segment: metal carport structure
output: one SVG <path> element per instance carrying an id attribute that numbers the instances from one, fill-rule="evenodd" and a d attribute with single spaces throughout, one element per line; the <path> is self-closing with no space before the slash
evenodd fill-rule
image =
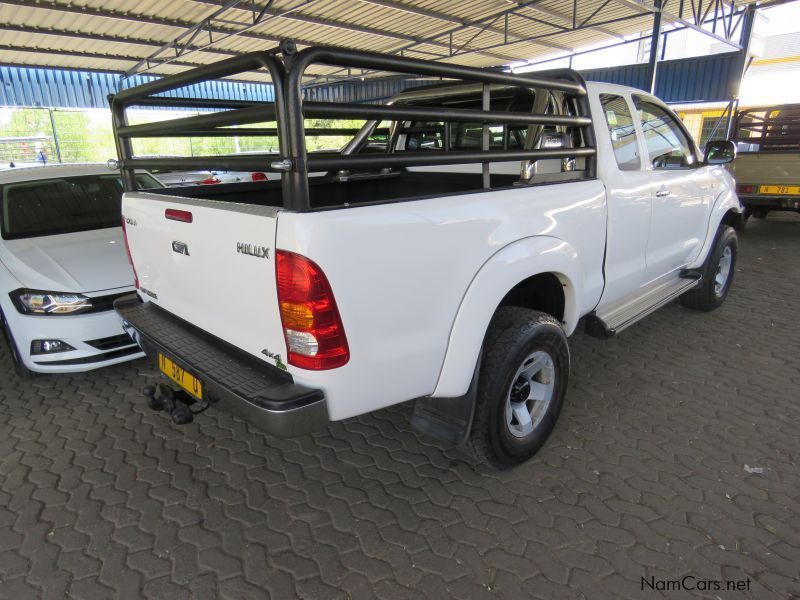
<path id="1" fill-rule="evenodd" d="M 280 39 L 293 38 L 301 48 L 308 45 L 330 45 L 480 67 L 503 67 L 509 64 L 535 60 L 603 42 L 625 42 L 634 34 L 652 35 L 651 66 L 657 61 L 660 35 L 670 31 L 687 28 L 700 31 L 736 51 L 741 48 L 740 36 L 749 0 L 261 0 L 176 0 L 167 4 L 156 0 L 83 0 L 74 3 L 63 0 L 1 0 L 0 5 L 0 65 L 59 68 L 119 73 L 125 76 L 169 74 L 234 55 L 273 47 Z M 317 67 L 303 82 L 308 85 L 329 83 L 372 74 Z M 267 82 L 266 75 L 248 75 L 250 81 Z"/>

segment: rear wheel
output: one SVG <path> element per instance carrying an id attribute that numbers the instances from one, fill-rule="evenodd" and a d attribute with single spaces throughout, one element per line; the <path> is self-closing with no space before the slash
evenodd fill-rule
<path id="1" fill-rule="evenodd" d="M 738 250 L 738 241 L 736 233 L 731 226 L 721 225 L 716 237 L 714 245 L 703 267 L 701 284 L 688 292 L 681 297 L 682 304 L 689 308 L 707 311 L 713 310 L 721 306 L 727 297 L 733 280 Z"/>
<path id="2" fill-rule="evenodd" d="M 4 316 L 0 311 L 0 328 L 2 328 L 4 337 L 5 338 L 9 348 L 14 366 L 15 371 L 20 378 L 25 379 L 29 379 L 33 376 L 33 372 L 26 367 L 23 363 L 15 341 L 9 325 Z"/>
<path id="3" fill-rule="evenodd" d="M 538 451 L 550 435 L 560 412 L 568 382 L 569 368 L 569 354 L 567 340 L 560 323 L 552 316 L 525 308 L 503 307 L 495 315 L 487 333 L 478 386 L 478 395 L 472 427 L 467 446 L 476 459 L 500 468 L 506 468 L 526 461 Z"/>

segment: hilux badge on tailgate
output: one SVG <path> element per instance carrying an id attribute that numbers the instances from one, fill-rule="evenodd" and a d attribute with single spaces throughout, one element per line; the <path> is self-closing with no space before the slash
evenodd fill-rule
<path id="1" fill-rule="evenodd" d="M 269 258 L 269 248 L 267 247 L 247 243 L 239 242 L 237 244 L 237 253 L 249 255 L 260 258 Z"/>

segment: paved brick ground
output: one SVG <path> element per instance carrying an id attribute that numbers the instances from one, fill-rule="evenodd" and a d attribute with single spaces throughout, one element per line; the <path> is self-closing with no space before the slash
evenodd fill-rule
<path id="1" fill-rule="evenodd" d="M 178 429 L 145 408 L 137 392 L 144 378 L 156 375 L 141 363 L 80 376 L 43 377 L 22 384 L 11 375 L 7 350 L 0 351 L 0 590 L 5 598 L 264 598 L 470 598 L 551 598 L 660 597 L 660 593 L 641 590 L 641 577 L 676 578 L 686 575 L 719 580 L 751 579 L 750 592 L 703 592 L 709 598 L 783 598 L 800 596 L 800 433 L 800 331 L 796 316 L 800 291 L 800 219 L 791 217 L 751 223 L 741 240 L 741 258 L 730 301 L 715 314 L 698 314 L 672 304 L 610 342 L 575 336 L 573 383 L 565 410 L 551 441 L 535 460 L 513 472 L 497 473 L 466 463 L 458 451 L 444 448 L 409 431 L 405 406 L 335 425 L 316 435 L 289 441 L 265 438 L 229 415 L 209 412 L 192 425 Z"/>

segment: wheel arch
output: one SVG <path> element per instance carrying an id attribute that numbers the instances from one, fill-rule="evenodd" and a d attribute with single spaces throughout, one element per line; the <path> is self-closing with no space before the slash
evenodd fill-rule
<path id="1" fill-rule="evenodd" d="M 711 250 L 718 230 L 721 224 L 726 224 L 738 229 L 743 217 L 743 209 L 741 204 L 733 189 L 727 187 L 716 199 L 710 214 L 706 235 L 702 249 L 698 256 L 688 268 L 696 268 L 702 265 L 705 261 L 708 254 Z"/>
<path id="2" fill-rule="evenodd" d="M 575 329 L 580 315 L 579 300 L 583 288 L 577 250 L 562 239 L 546 236 L 534 236 L 511 244 L 496 252 L 478 271 L 464 295 L 452 325 L 443 364 L 433 397 L 456 397 L 464 395 L 468 390 L 490 321 L 501 306 L 521 306 L 546 312 L 554 307 L 562 314 L 553 315 L 561 322 L 568 336 Z"/>

